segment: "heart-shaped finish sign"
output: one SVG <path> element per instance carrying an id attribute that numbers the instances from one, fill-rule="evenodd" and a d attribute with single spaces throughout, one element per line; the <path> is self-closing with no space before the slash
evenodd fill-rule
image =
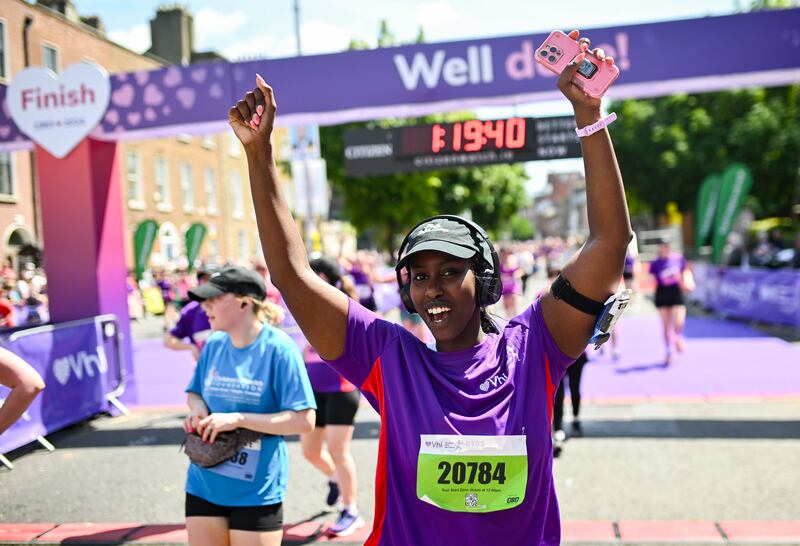
<path id="1" fill-rule="evenodd" d="M 16 74 L 8 88 L 7 101 L 11 117 L 22 132 L 57 158 L 63 158 L 93 130 L 105 114 L 110 98 L 110 81 L 108 73 L 101 67 L 93 63 L 83 62 L 69 66 L 59 76 L 47 68 L 28 68 Z"/>

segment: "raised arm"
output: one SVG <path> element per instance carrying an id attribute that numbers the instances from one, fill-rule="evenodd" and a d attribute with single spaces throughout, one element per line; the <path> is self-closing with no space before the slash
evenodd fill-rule
<path id="1" fill-rule="evenodd" d="M 306 337 L 323 358 L 332 359 L 343 353 L 348 307 L 348 299 L 343 293 L 321 280 L 310 268 L 306 250 L 277 179 L 271 138 L 276 112 L 276 102 L 272 88 L 258 74 L 255 88 L 228 111 L 229 123 L 244 147 L 247 157 L 251 190 L 263 253 L 274 283 L 281 293 L 289 309 Z"/>
<path id="2" fill-rule="evenodd" d="M 581 251 L 562 269 L 562 274 L 580 294 L 597 301 L 603 301 L 617 289 L 621 275 L 627 246 L 632 236 L 632 231 L 621 176 L 608 130 L 602 129 L 589 136 L 581 138 L 586 181 L 589 236 Z M 542 310 L 544 319 L 559 348 L 568 355 L 577 357 L 585 348 L 597 317 L 583 313 L 548 292 L 542 299 Z M 589 96 L 570 81 L 583 58 L 580 54 L 562 73 L 558 80 L 558 87 L 573 106 L 577 126 L 583 128 L 601 119 L 600 100 Z M 613 60 L 598 49 L 593 52 L 599 59 L 612 64 Z M 584 51 L 589 49 L 589 40 L 583 37 Z M 568 35 L 574 39 L 580 34 L 575 30 Z"/>

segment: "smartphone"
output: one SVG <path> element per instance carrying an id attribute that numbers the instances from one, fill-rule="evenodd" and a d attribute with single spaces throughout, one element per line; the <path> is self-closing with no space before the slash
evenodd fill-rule
<path id="1" fill-rule="evenodd" d="M 585 59 L 578 68 L 572 81 L 587 94 L 593 97 L 598 98 L 602 96 L 619 75 L 619 69 L 615 66 L 598 60 L 591 52 L 587 50 Z M 573 59 L 577 55 L 581 52 L 580 44 L 561 31 L 556 30 L 552 32 L 536 51 L 535 56 L 537 62 L 554 73 L 560 74 Z"/>

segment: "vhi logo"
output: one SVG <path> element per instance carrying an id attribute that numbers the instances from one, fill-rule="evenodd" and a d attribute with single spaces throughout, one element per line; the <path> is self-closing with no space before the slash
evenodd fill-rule
<path id="1" fill-rule="evenodd" d="M 58 382 L 62 385 L 66 385 L 72 375 L 79 381 L 83 380 L 84 376 L 90 377 L 94 377 L 96 371 L 101 374 L 105 373 L 108 369 L 107 360 L 103 346 L 97 346 L 95 353 L 88 353 L 82 350 L 77 353 L 69 355 L 56 359 L 53 364 L 53 373 Z"/>

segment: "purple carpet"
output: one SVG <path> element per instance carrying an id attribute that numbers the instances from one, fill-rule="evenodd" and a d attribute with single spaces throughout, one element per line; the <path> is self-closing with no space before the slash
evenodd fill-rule
<path id="1" fill-rule="evenodd" d="M 604 354 L 589 349 L 590 361 L 583 372 L 582 388 L 585 397 L 593 400 L 655 397 L 670 398 L 777 396 L 800 396 L 800 349 L 779 339 L 765 335 L 742 324 L 709 318 L 688 318 L 686 328 L 686 351 L 682 354 L 673 356 L 673 363 L 668 367 L 663 366 L 664 352 L 659 318 L 655 315 L 624 318 L 619 326 L 621 359 L 612 361 L 608 344 Z M 134 362 L 139 406 L 182 406 L 186 403 L 184 390 L 193 373 L 194 361 L 188 351 L 175 352 L 165 348 L 161 339 L 134 340 Z"/>
<path id="2" fill-rule="evenodd" d="M 716 397 L 800 395 L 800 350 L 789 343 L 761 333 L 743 324 L 708 318 L 688 317 L 685 330 L 686 346 L 684 354 L 674 354 L 670 367 L 663 366 L 665 354 L 659 317 L 655 315 L 622 319 L 619 327 L 621 359 L 612 360 L 609 347 L 601 354 L 592 348 L 589 352 L 590 361 L 585 368 L 581 384 L 583 393 L 590 398 L 651 397 Z"/>

